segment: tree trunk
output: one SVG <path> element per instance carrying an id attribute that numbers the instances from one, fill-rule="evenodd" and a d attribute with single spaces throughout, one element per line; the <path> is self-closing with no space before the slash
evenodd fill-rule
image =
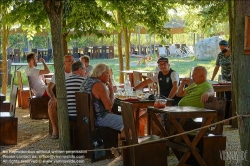
<path id="1" fill-rule="evenodd" d="M 8 82 L 6 81 L 8 80 L 7 75 L 8 77 L 7 70 L 7 57 L 6 53 L 8 40 L 9 29 L 7 25 L 3 24 L 2 27 L 2 35 L 1 33 L 2 37 L 2 68 L 1 66 L 2 74 L 2 94 L 6 95 L 7 91 L 7 86 Z M 3 18 L 5 14 L 3 8 L 2 11 L 2 16 Z M 1 7 L 2 9 L 2 6 Z"/>
<path id="2" fill-rule="evenodd" d="M 44 6 L 48 15 L 50 22 L 51 29 L 52 43 L 53 47 L 55 74 L 56 82 L 57 104 L 58 125 L 59 129 L 59 148 L 62 150 L 67 150 L 71 149 L 70 143 L 69 124 L 67 105 L 66 94 L 65 78 L 64 69 L 62 66 L 64 66 L 64 58 L 62 42 L 62 17 L 63 1 L 51 0 L 43 0 L 44 4 Z"/>
<path id="3" fill-rule="evenodd" d="M 123 26 L 124 37 L 125 43 L 124 41 L 125 45 L 125 51 L 126 65 L 126 70 L 129 70 L 130 68 L 130 56 L 129 52 L 130 42 L 130 34 L 131 34 L 127 27 L 125 27 Z"/>
<path id="4" fill-rule="evenodd" d="M 119 63 L 119 67 L 120 71 L 124 70 L 123 62 L 122 47 L 122 32 L 119 32 L 118 30 L 118 53 Z M 121 18 L 120 13 L 118 10 L 117 15 L 118 24 L 121 25 Z M 120 74 L 120 81 L 118 82 L 123 83 L 124 83 L 124 75 L 121 71 Z"/>
<path id="5" fill-rule="evenodd" d="M 230 26 L 229 31 L 229 47 L 232 48 L 232 38 L 234 30 L 234 24 L 233 19 L 234 21 L 233 10 L 233 0 L 229 0 L 228 2 L 228 6 L 229 20 L 229 28 Z M 232 116 L 236 116 L 236 111 L 235 100 L 235 96 L 232 90 L 232 102 L 231 104 Z M 232 122 L 232 126 L 233 128 L 237 128 L 238 127 L 238 123 L 237 119 L 233 119 Z M 232 72 L 234 71 L 232 65 Z M 231 58 L 233 62 L 233 57 L 231 57 Z"/>
<path id="6" fill-rule="evenodd" d="M 63 47 L 63 51 L 64 55 L 67 55 L 68 53 L 68 47 L 67 43 L 68 45 L 66 38 L 68 35 L 68 33 L 63 33 L 62 38 Z M 64 18 L 62 26 L 63 28 L 66 27 L 66 21 Z"/>
<path id="7" fill-rule="evenodd" d="M 250 0 L 234 0 L 234 32 L 232 38 L 232 62 L 233 70 L 232 75 L 233 91 L 235 95 L 235 99 L 236 109 L 239 115 L 249 115 L 250 113 L 249 105 L 250 95 L 250 87 L 249 82 L 250 78 L 249 69 L 250 59 L 250 55 L 243 55 L 244 45 L 244 15 L 250 15 Z M 242 166 L 249 166 L 250 164 L 250 136 L 250 118 L 245 118 L 243 117 L 238 119 L 239 137 L 240 135 L 241 151 L 246 152 L 246 158 L 242 162 Z"/>
<path id="8" fill-rule="evenodd" d="M 68 34 L 66 33 L 65 32 L 62 36 L 62 40 L 63 50 L 63 55 L 68 55 L 68 46 L 67 43 L 68 45 L 66 38 Z"/>

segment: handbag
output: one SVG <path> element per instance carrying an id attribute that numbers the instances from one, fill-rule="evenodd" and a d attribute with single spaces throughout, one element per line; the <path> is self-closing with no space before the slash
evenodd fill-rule
<path id="1" fill-rule="evenodd" d="M 106 151 L 104 150 L 98 150 L 100 149 L 104 149 L 104 142 L 102 138 L 94 138 L 96 139 L 92 140 L 92 146 L 93 150 L 97 150 L 98 151 L 94 151 L 92 154 L 92 161 L 95 161 L 99 159 L 104 157 L 105 155 L 106 157 Z M 98 127 L 99 135 L 101 136 L 100 130 Z"/>

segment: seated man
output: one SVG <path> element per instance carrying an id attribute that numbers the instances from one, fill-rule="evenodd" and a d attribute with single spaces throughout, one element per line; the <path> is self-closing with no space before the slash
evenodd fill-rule
<path id="1" fill-rule="evenodd" d="M 112 114 L 111 111 L 112 108 L 114 103 L 114 92 L 112 82 L 109 73 L 109 69 L 107 65 L 101 63 L 96 66 L 93 71 L 91 76 L 89 77 L 84 80 L 82 85 L 80 91 L 92 94 L 93 98 L 93 102 L 95 114 L 95 125 L 98 126 L 102 126 L 109 127 L 116 130 L 122 131 L 124 126 L 123 124 L 123 120 L 121 115 Z"/>
<path id="2" fill-rule="evenodd" d="M 135 91 L 136 90 L 140 89 L 153 82 L 157 82 L 159 84 L 160 94 L 160 95 L 165 97 L 167 98 L 174 99 L 174 101 L 172 103 L 172 105 L 177 105 L 179 101 L 181 98 L 176 96 L 176 94 L 178 87 L 179 81 L 179 77 L 178 73 L 170 68 L 170 66 L 168 58 L 162 57 L 160 57 L 157 62 L 158 64 L 159 70 L 160 70 L 158 74 L 157 74 L 153 77 L 142 82 L 135 87 Z M 147 112 L 142 112 L 140 116 L 140 134 L 143 135 L 145 126 L 143 125 L 147 123 L 147 114 L 144 114 Z M 156 135 L 158 135 L 158 129 L 153 122 L 152 129 L 152 133 Z M 160 116 L 159 114 L 158 118 L 160 119 L 160 122 L 162 118 L 165 119 L 165 114 L 164 114 Z"/>
<path id="3" fill-rule="evenodd" d="M 88 55 L 85 55 L 80 57 L 80 61 L 85 64 L 86 70 L 86 76 L 89 76 L 93 69 L 93 67 L 94 66 L 90 65 L 89 64 L 90 59 Z"/>
<path id="4" fill-rule="evenodd" d="M 44 69 L 42 70 L 36 68 L 37 64 L 37 56 L 34 52 L 30 52 L 32 53 L 27 54 L 27 58 L 28 66 L 25 70 L 26 75 L 29 77 L 29 84 L 34 95 L 39 97 L 44 96 L 48 96 L 47 91 L 46 92 L 47 87 L 45 84 L 43 74 L 47 74 L 51 72 L 50 71 L 47 66 L 43 58 L 40 58 L 40 61 L 43 65 Z"/>
<path id="5" fill-rule="evenodd" d="M 57 139 L 58 137 L 58 129 L 56 121 L 57 117 L 57 112 L 56 110 L 57 106 L 57 102 L 55 94 L 53 93 L 53 89 L 56 83 L 55 80 L 55 74 L 54 74 L 51 79 L 50 83 L 49 83 L 47 91 L 48 91 L 48 95 L 50 96 L 50 100 L 48 104 L 48 113 L 51 123 L 53 131 L 52 134 L 51 138 L 53 139 Z M 71 65 L 73 64 L 74 60 L 73 56 L 69 55 L 65 55 L 67 56 L 64 56 L 64 63 L 65 79 L 66 79 L 72 74 L 71 69 Z"/>
<path id="6" fill-rule="evenodd" d="M 71 68 L 72 70 L 72 75 L 67 78 L 66 81 L 67 102 L 68 108 L 69 120 L 72 121 L 76 121 L 76 105 L 75 92 L 79 91 L 83 81 L 84 81 L 85 77 L 86 69 L 83 63 L 82 63 L 78 61 L 73 63 Z"/>
<path id="7" fill-rule="evenodd" d="M 177 92 L 177 96 L 183 97 L 180 101 L 178 105 L 181 106 L 192 106 L 202 108 L 204 108 L 204 105 L 210 96 L 214 96 L 214 91 L 212 85 L 208 82 L 207 81 L 207 70 L 202 66 L 198 66 L 194 68 L 192 75 L 192 79 L 188 78 L 183 78 L 180 86 Z M 193 82 L 191 85 L 186 88 L 183 87 L 187 84 L 191 84 L 189 83 Z"/>
<path id="8" fill-rule="evenodd" d="M 135 91 L 136 90 L 140 89 L 153 82 L 157 82 L 159 85 L 160 91 L 160 95 L 164 96 L 167 98 L 174 99 L 173 105 L 177 105 L 180 99 L 180 98 L 176 96 L 176 94 L 178 87 L 179 81 L 179 77 L 178 73 L 170 68 L 170 64 L 169 63 L 168 58 L 161 57 L 157 62 L 160 70 L 158 74 L 157 74 L 153 77 L 142 82 L 135 87 Z"/>

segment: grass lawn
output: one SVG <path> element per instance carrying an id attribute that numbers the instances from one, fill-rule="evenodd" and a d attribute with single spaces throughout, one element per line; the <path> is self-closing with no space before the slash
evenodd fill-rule
<path id="1" fill-rule="evenodd" d="M 208 71 L 208 79 L 211 79 L 212 74 L 215 64 L 215 60 L 209 61 L 201 61 L 197 60 L 196 61 L 194 57 L 190 57 L 182 58 L 183 59 L 173 57 L 169 57 L 169 61 L 172 69 L 178 72 L 180 76 L 181 77 L 185 77 L 189 76 L 189 73 L 192 68 L 193 67 L 201 65 L 202 66 L 206 67 Z M 118 58 L 113 58 L 115 59 L 94 59 L 90 61 L 90 64 L 94 66 L 99 63 L 104 63 L 108 65 L 109 67 L 113 69 L 113 72 L 117 83 L 119 80 L 119 63 Z M 139 58 L 133 58 L 131 56 L 130 63 L 130 69 L 133 70 L 142 70 L 155 71 L 156 65 L 157 67 L 156 58 L 151 61 L 147 61 L 146 65 L 144 64 L 138 65 L 138 62 Z M 27 78 L 25 75 L 25 66 L 18 70 L 21 70 L 23 83 L 25 85 L 27 85 Z M 51 72 L 54 72 L 54 67 L 52 66 L 47 66 L 49 67 Z M 17 78 L 14 79 L 14 84 L 17 85 Z M 42 68 L 42 66 L 38 66 L 38 68 Z M 14 72 L 12 67 L 12 74 Z"/>

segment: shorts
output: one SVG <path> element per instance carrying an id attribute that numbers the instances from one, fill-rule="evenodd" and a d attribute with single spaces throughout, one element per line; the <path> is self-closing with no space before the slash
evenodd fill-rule
<path id="1" fill-rule="evenodd" d="M 44 93 L 42 96 L 48 96 L 46 89 Z"/>
<path id="2" fill-rule="evenodd" d="M 108 113 L 106 116 L 101 119 L 95 121 L 96 125 L 95 123 L 96 126 L 109 127 L 116 130 L 121 131 L 122 131 L 124 127 L 123 120 L 121 115 L 112 114 Z"/>

